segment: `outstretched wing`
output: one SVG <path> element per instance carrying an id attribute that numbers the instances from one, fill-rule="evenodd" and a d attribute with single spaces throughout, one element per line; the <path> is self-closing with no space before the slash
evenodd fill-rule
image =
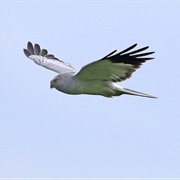
<path id="1" fill-rule="evenodd" d="M 24 50 L 24 54 L 30 59 L 34 61 L 35 63 L 48 69 L 56 72 L 60 74 L 62 73 L 71 72 L 75 72 L 76 70 L 69 64 L 62 61 L 55 57 L 51 54 L 48 54 L 48 51 L 45 49 L 41 49 L 39 45 L 38 44 L 34 44 L 34 47 L 31 42 L 28 42 L 27 47 L 27 49 L 22 49 Z"/>
<path id="2" fill-rule="evenodd" d="M 146 56 L 155 53 L 153 52 L 141 53 L 150 47 L 147 47 L 149 46 L 137 50 L 131 51 L 133 49 L 138 45 L 136 43 L 128 48 L 118 53 L 114 54 L 116 50 L 99 60 L 91 63 L 85 66 L 76 74 L 76 78 L 78 78 L 84 80 L 107 80 L 115 82 L 122 81 L 130 77 L 135 70 L 139 68 L 141 64 L 145 62 L 147 60 L 149 60 L 154 59 Z"/>

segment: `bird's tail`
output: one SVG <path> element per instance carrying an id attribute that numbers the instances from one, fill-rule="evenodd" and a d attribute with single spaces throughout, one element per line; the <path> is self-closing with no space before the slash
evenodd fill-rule
<path id="1" fill-rule="evenodd" d="M 139 96 L 151 98 L 158 98 L 154 96 L 153 96 L 143 93 L 132 90 L 126 88 L 122 88 L 121 90 L 122 94 L 126 94 L 131 95 Z"/>

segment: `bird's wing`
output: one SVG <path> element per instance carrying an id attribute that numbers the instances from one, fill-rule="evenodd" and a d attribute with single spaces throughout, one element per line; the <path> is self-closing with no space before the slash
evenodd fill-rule
<path id="1" fill-rule="evenodd" d="M 55 57 L 51 54 L 48 54 L 48 51 L 45 49 L 41 49 L 39 45 L 38 44 L 34 44 L 34 47 L 31 42 L 28 42 L 27 47 L 27 49 L 22 49 L 24 50 L 24 54 L 30 59 L 34 61 L 35 63 L 48 69 L 56 72 L 60 74 L 62 73 L 71 72 L 75 72 L 76 70 L 69 64 L 62 61 Z"/>
<path id="2" fill-rule="evenodd" d="M 137 50 L 131 51 L 133 49 L 138 45 L 136 43 L 128 48 L 118 53 L 114 54 L 116 50 L 110 53 L 106 56 L 99 60 L 91 63 L 83 67 L 75 76 L 76 78 L 84 80 L 107 80 L 115 82 L 122 81 L 130 77 L 135 70 L 139 68 L 141 64 L 145 62 L 147 60 L 149 60 L 154 59 L 146 56 L 152 54 L 155 52 L 150 52 L 142 53 L 144 50 L 148 49 L 148 46 Z"/>

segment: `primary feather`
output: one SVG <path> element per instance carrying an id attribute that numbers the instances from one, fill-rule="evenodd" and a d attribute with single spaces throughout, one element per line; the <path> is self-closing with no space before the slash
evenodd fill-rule
<path id="1" fill-rule="evenodd" d="M 77 76 L 83 79 L 100 79 L 109 80 L 115 82 L 124 80 L 130 77 L 135 70 L 140 67 L 140 65 L 146 61 L 146 60 L 150 60 L 154 58 L 151 58 L 145 57 L 155 52 L 151 52 L 139 54 L 136 53 L 142 52 L 148 48 L 148 46 L 137 50 L 136 51 L 128 52 L 132 49 L 138 45 L 134 43 L 134 45 L 116 54 L 113 54 L 117 51 L 114 51 L 101 59 L 98 61 L 93 62 L 89 64 L 84 67 L 78 72 Z"/>
<path id="2" fill-rule="evenodd" d="M 52 54 L 48 54 L 48 51 L 45 49 L 43 49 L 41 50 L 39 45 L 37 44 L 36 44 L 33 46 L 31 42 L 28 42 L 27 47 L 27 49 L 22 49 L 24 50 L 24 54 L 30 59 L 34 61 L 35 63 L 48 69 L 56 72 L 60 74 L 63 73 L 61 74 L 68 72 L 74 72 L 75 70 L 71 65 L 60 60 L 53 55 Z"/>
<path id="3" fill-rule="evenodd" d="M 147 97 L 152 98 L 156 97 L 149 95 L 128 89 L 120 87 L 119 85 L 115 84 L 115 82 L 119 82 L 128 78 L 131 77 L 132 73 L 142 65 L 145 61 L 153 59 L 153 58 L 147 56 L 155 52 L 143 52 L 150 47 L 147 46 L 136 50 L 132 50 L 138 45 L 135 44 L 124 50 L 118 53 L 116 49 L 99 60 L 93 62 L 81 68 L 81 70 L 77 72 L 71 65 L 62 61 L 57 58 L 52 54 L 48 54 L 48 51 L 45 49 L 41 49 L 39 45 L 34 43 L 34 47 L 31 42 L 28 42 L 27 47 L 24 51 L 25 55 L 32 60 L 37 64 L 46 68 L 54 71 L 59 74 L 51 81 L 51 87 L 55 87 L 59 91 L 69 94 L 86 94 L 101 95 L 106 97 L 119 96 L 125 94 Z"/>

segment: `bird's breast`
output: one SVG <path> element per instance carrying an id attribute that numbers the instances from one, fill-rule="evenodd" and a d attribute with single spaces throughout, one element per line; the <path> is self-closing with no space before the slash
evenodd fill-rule
<path id="1" fill-rule="evenodd" d="M 55 88 L 58 90 L 64 93 L 69 94 L 81 94 L 82 92 L 81 83 L 78 81 L 74 79 L 70 78 L 71 79 L 64 79 L 62 80 L 61 78 L 59 85 Z"/>

